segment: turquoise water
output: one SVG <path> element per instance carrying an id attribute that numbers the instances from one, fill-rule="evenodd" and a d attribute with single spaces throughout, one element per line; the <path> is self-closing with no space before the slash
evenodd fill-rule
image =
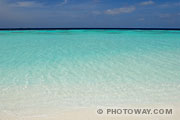
<path id="1" fill-rule="evenodd" d="M 132 104 L 141 103 L 163 103 L 180 102 L 180 31 L 174 31 L 162 30 L 156 31 L 150 30 L 146 31 L 140 30 L 62 30 L 44 31 L 0 31 L 0 110 L 9 110 L 9 111 L 34 108 L 45 108 L 50 107 L 59 108 L 76 106 L 77 107 L 83 107 L 105 105 Z"/>

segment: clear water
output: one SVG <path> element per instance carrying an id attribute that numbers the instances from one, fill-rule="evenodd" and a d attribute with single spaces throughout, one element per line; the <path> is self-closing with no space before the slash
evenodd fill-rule
<path id="1" fill-rule="evenodd" d="M 53 31 L 0 31 L 0 110 L 10 110 L 8 111 L 36 108 L 46 108 L 50 107 L 54 108 L 73 107 L 82 107 L 106 105 L 131 104 L 142 103 L 163 103 L 180 102 L 180 31 L 155 31 L 151 30 L 147 31 L 139 30 L 55 30 Z"/>

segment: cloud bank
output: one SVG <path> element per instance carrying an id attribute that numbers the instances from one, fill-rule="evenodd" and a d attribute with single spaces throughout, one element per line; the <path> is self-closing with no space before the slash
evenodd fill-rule
<path id="1" fill-rule="evenodd" d="M 40 3 L 33 1 L 21 1 L 17 2 L 13 4 L 10 5 L 13 7 L 41 7 L 45 6 L 41 3 Z"/>
<path id="2" fill-rule="evenodd" d="M 149 5 L 155 4 L 155 2 L 150 0 L 150 1 L 141 2 L 140 5 L 144 6 Z"/>
<path id="3" fill-rule="evenodd" d="M 109 9 L 105 11 L 105 14 L 112 15 L 121 14 L 126 13 L 130 13 L 136 10 L 136 7 L 135 6 L 131 6 L 129 7 L 124 7 L 112 9 Z"/>

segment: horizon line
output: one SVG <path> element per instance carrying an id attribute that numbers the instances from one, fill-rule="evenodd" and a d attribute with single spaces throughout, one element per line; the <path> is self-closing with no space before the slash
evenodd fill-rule
<path id="1" fill-rule="evenodd" d="M 115 29 L 124 30 L 122 29 L 127 30 L 180 30 L 180 28 L 77 28 L 79 27 L 75 28 L 77 27 L 74 27 L 70 28 L 0 28 L 0 30 L 78 30 L 83 29 L 81 30 L 85 29 L 89 30 L 88 29 L 90 30 L 95 29 L 100 29 L 98 30 L 105 29 Z"/>

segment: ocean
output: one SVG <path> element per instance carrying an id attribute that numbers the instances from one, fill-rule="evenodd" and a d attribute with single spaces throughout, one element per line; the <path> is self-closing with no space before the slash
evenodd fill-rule
<path id="1" fill-rule="evenodd" d="M 52 108 L 57 110 L 65 108 L 74 108 L 104 106 L 112 106 L 126 104 L 156 104 L 163 103 L 168 104 L 180 102 L 180 31 L 176 30 L 97 30 L 34 30 L 0 31 L 0 112 L 4 111 L 8 111 L 12 113 L 23 113 L 23 111 L 44 109 L 48 109 Z"/>

